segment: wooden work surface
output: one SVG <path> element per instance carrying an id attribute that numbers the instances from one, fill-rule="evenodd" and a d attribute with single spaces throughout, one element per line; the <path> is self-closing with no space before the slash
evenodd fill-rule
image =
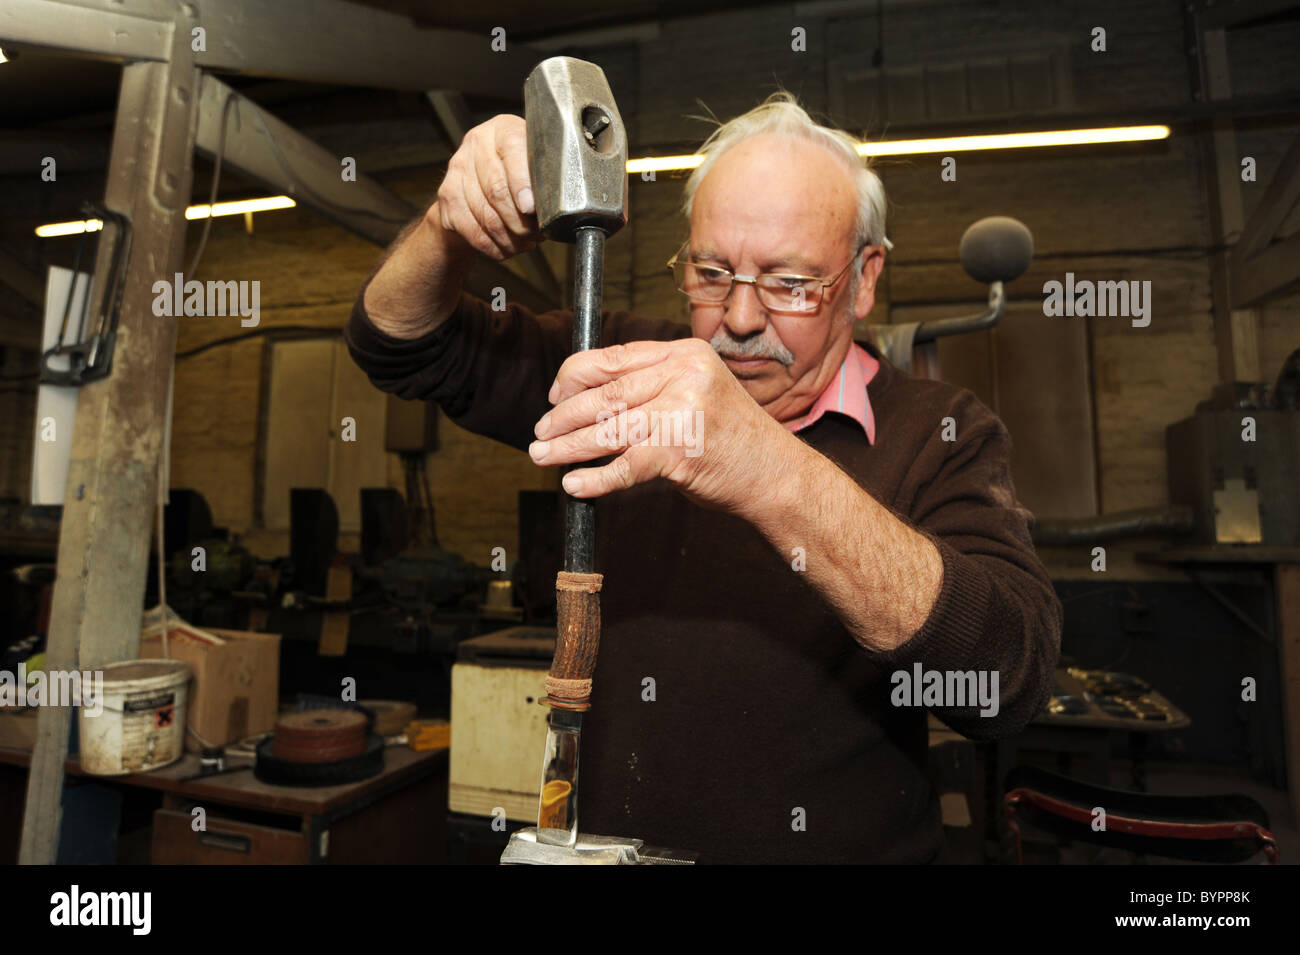
<path id="1" fill-rule="evenodd" d="M 65 770 L 66 774 L 169 792 L 189 798 L 210 800 L 221 804 L 271 812 L 301 815 L 321 815 L 334 812 L 362 798 L 429 774 L 447 761 L 448 749 L 417 752 L 403 746 L 386 747 L 384 770 L 370 779 L 341 785 L 317 787 L 290 787 L 263 783 L 255 777 L 251 769 L 187 781 L 182 780 L 199 772 L 200 760 L 196 754 L 187 754 L 174 764 L 148 772 L 116 776 L 92 776 L 83 772 L 77 758 L 68 758 Z M 27 767 L 31 760 L 31 752 L 0 748 L 0 762 Z"/>

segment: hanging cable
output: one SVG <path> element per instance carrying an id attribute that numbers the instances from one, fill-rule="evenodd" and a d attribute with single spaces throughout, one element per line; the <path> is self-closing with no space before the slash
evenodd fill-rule
<path id="1" fill-rule="evenodd" d="M 206 217 L 197 248 L 186 273 L 186 278 L 193 278 L 206 247 L 213 219 L 212 210 L 216 202 L 226 141 L 227 121 L 231 106 L 236 103 L 236 94 L 234 90 L 229 90 L 222 106 L 218 144 L 214 159 L 214 171 L 209 195 L 208 206 L 209 215 Z M 239 129 L 239 116 L 236 110 L 236 124 Z"/>

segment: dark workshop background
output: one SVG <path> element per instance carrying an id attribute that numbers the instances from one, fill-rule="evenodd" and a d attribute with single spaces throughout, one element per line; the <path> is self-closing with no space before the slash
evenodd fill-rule
<path id="1" fill-rule="evenodd" d="M 1009 285 L 1009 315 L 997 330 L 945 340 L 941 349 L 945 377 L 971 387 L 1007 422 L 1015 441 L 1014 475 L 1021 499 L 1040 519 L 1081 517 L 1168 504 L 1165 427 L 1190 415 L 1221 378 L 1212 303 L 1212 198 L 1201 127 L 1186 126 L 1198 102 L 1183 2 L 941 2 L 721 4 L 709 15 L 677 0 L 614 5 L 486 0 L 458 12 L 408 0 L 372 3 L 434 25 L 488 32 L 503 26 L 510 41 L 593 59 L 606 71 L 628 129 L 632 156 L 690 152 L 712 128 L 691 115 L 735 116 L 779 87 L 794 91 L 808 109 L 857 134 L 987 128 L 1004 118 L 1034 116 L 1036 128 L 1154 121 L 1184 123 L 1161 142 L 957 154 L 957 182 L 941 182 L 938 155 L 885 159 L 877 165 L 890 199 L 888 233 L 895 243 L 872 322 L 901 322 L 980 311 L 985 293 L 958 265 L 958 240 L 968 224 L 988 214 L 1014 215 L 1033 229 L 1037 254 L 1029 272 Z M 196 279 L 261 281 L 261 327 L 318 326 L 323 337 L 292 342 L 261 335 L 188 355 L 198 347 L 241 331 L 233 318 L 180 320 L 170 483 L 203 493 L 215 519 L 260 557 L 288 552 L 288 485 L 303 476 L 329 490 L 340 508 L 342 551 L 358 551 L 358 488 L 382 485 L 405 489 L 398 456 L 383 452 L 384 398 L 352 364 L 338 334 L 380 250 L 301 207 L 256 215 L 250 232 L 239 215 L 216 220 Z M 89 61 L 30 55 L 4 67 L 0 151 L 0 342 L 5 376 L 35 369 L 44 268 L 69 261 L 76 238 L 36 240 L 36 224 L 78 218 L 81 201 L 101 194 L 119 70 Z M 1099 587 L 1086 548 L 1042 550 L 1067 600 L 1067 650 L 1088 665 L 1114 664 L 1153 679 L 1197 719 L 1197 737 L 1166 742 L 1224 762 L 1248 758 L 1251 737 L 1229 694 L 1213 692 L 1217 673 L 1257 652 L 1241 623 L 1176 570 L 1135 561 L 1133 554 L 1154 542 L 1128 539 L 1110 548 L 1108 578 L 1130 582 L 1098 603 L 1085 596 Z M 417 206 L 431 201 L 453 145 L 422 95 L 258 79 L 235 83 L 249 97 Z M 428 465 L 441 545 L 485 566 L 498 545 L 518 554 L 518 491 L 558 486 L 523 454 L 465 432 L 444 418 Z M 1258 181 L 1241 185 L 1243 212 L 1249 218 L 1300 126 L 1266 105 L 1296 91 L 1300 22 L 1293 14 L 1233 28 L 1227 46 L 1233 101 L 1260 105 L 1234 115 L 1237 150 L 1257 161 Z M 660 174 L 654 182 L 631 176 L 630 223 L 608 246 L 606 307 L 685 317 L 663 265 L 686 235 L 680 174 Z M 1068 271 L 1080 278 L 1150 281 L 1155 294 L 1150 327 L 1114 318 L 1047 320 L 1041 313 L 1043 283 Z M 1238 377 L 1271 383 L 1300 340 L 1300 296 L 1282 294 L 1258 306 L 1253 338 L 1237 345 Z M 21 502 L 29 493 L 35 386 L 5 382 L 0 389 L 0 498 Z M 206 202 L 212 164 L 197 158 L 193 202 Z M 265 194 L 226 171 L 222 198 Z M 39 156 L 62 155 L 57 183 L 39 181 Z M 358 421 L 355 445 L 334 439 L 342 415 Z M 1089 49 L 1094 26 L 1106 28 L 1107 52 Z M 807 52 L 791 51 L 791 29 L 807 30 Z M 501 107 L 470 98 L 477 122 Z M 1277 234 L 1295 234 L 1300 218 L 1294 209 Z M 565 250 L 549 250 L 562 276 Z M 191 223 L 187 261 L 201 225 Z"/>

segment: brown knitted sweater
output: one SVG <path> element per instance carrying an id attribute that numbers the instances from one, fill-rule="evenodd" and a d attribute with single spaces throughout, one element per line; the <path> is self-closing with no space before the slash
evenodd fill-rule
<path id="1" fill-rule="evenodd" d="M 869 347 L 882 366 L 867 388 L 877 427 L 874 447 L 854 420 L 833 412 L 796 435 L 837 464 L 872 496 L 933 541 L 943 557 L 943 583 L 932 615 L 913 638 L 889 654 L 864 651 L 805 578 L 740 518 L 694 506 L 662 482 L 639 486 L 598 501 L 596 569 L 604 574 L 603 633 L 591 711 L 584 728 L 579 810 L 583 832 L 641 838 L 649 844 L 696 851 L 703 862 L 928 862 L 943 844 L 939 806 L 926 775 L 926 708 L 893 705 L 895 671 L 998 671 L 997 715 L 981 717 L 979 705 L 927 707 L 952 728 L 976 740 L 1015 734 L 1042 709 L 1050 695 L 1060 643 L 1061 605 L 1028 537 L 1033 515 L 1017 503 L 1009 469 L 1011 441 L 1003 423 L 967 389 L 907 376 Z M 352 355 L 378 388 L 405 398 L 436 401 L 447 415 L 467 429 L 525 450 L 548 404 L 546 394 L 570 348 L 571 312 L 533 313 L 512 303 L 500 314 L 467 294 L 450 320 L 423 338 L 405 341 L 381 333 L 367 320 L 360 296 L 344 334 Z M 604 313 L 601 344 L 687 337 L 687 325 L 623 312 Z M 956 440 L 942 440 L 942 420 L 955 419 Z"/>

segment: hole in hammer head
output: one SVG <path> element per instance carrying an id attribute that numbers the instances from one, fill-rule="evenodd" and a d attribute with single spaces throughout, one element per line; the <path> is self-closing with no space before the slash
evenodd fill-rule
<path id="1" fill-rule="evenodd" d="M 592 148 L 601 153 L 605 153 L 613 149 L 613 129 L 611 116 L 599 106 L 589 105 L 582 112 L 581 123 L 585 140 Z"/>

